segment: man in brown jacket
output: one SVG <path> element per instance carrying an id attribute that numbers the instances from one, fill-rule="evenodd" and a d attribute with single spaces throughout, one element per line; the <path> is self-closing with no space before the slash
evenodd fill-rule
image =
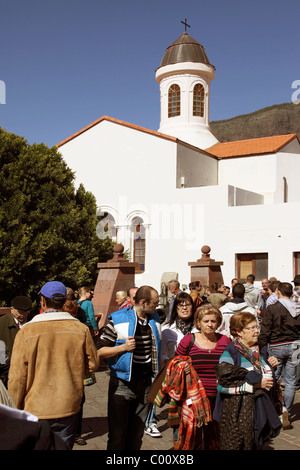
<path id="1" fill-rule="evenodd" d="M 45 284 L 40 291 L 42 314 L 36 316 L 20 330 L 15 340 L 11 361 L 8 384 L 8 390 L 17 407 L 33 414 L 41 420 L 47 420 L 54 431 L 58 432 L 72 449 L 74 440 L 74 429 L 80 408 L 83 395 L 83 384 L 84 374 L 89 371 L 96 371 L 99 366 L 99 361 L 96 348 L 88 327 L 66 312 L 61 311 L 66 297 L 66 287 L 60 282 L 53 281 Z"/>
<path id="2" fill-rule="evenodd" d="M 17 296 L 11 301 L 11 305 L 10 312 L 0 317 L 0 338 L 5 344 L 7 348 L 7 352 L 9 357 L 11 356 L 13 346 L 16 335 L 23 326 L 27 321 L 29 312 L 32 308 L 32 304 L 31 300 L 27 297 L 23 296 Z"/>

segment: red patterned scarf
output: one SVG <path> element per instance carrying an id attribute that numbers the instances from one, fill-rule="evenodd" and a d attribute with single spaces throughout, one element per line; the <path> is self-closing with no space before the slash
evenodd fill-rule
<path id="1" fill-rule="evenodd" d="M 161 407 L 166 401 L 167 394 L 171 399 L 170 404 L 168 424 L 174 425 L 179 416 L 178 406 L 182 405 L 179 430 L 179 438 L 176 446 L 176 450 L 189 450 L 193 449 L 197 427 L 208 424 L 212 420 L 210 403 L 202 383 L 192 365 L 191 357 L 187 356 L 176 356 L 169 364 L 167 369 L 166 376 L 161 388 L 153 402 Z M 189 375 L 185 375 L 184 368 L 187 362 L 190 366 L 191 371 Z"/>

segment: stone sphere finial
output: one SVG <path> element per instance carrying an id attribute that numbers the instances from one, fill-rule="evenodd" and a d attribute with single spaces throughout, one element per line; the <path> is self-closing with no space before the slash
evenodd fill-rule
<path id="1" fill-rule="evenodd" d="M 211 249 L 208 245 L 204 245 L 201 249 L 202 254 L 207 255 L 210 253 Z"/>
<path id="2" fill-rule="evenodd" d="M 119 254 L 124 252 L 124 247 L 120 242 L 119 244 L 115 244 L 113 248 L 114 253 L 118 253 Z"/>
<path id="3" fill-rule="evenodd" d="M 113 248 L 114 255 L 113 258 L 108 262 L 125 261 L 129 261 L 124 258 L 124 247 L 120 242 L 119 244 L 115 244 Z"/>
<path id="4" fill-rule="evenodd" d="M 206 245 L 204 245 L 203 247 L 202 245 L 201 252 L 202 256 L 201 256 L 200 260 L 197 261 L 205 261 L 210 260 L 210 253 L 211 249 L 210 246 Z"/>

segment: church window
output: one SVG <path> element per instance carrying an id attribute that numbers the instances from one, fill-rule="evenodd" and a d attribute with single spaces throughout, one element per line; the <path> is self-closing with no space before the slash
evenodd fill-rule
<path id="1" fill-rule="evenodd" d="M 260 281 L 265 278 L 268 278 L 268 253 L 250 253 L 246 254 L 236 254 L 237 262 L 237 278 L 245 281 L 247 277 L 250 273 L 254 275 L 256 281 Z"/>
<path id="2" fill-rule="evenodd" d="M 169 88 L 168 95 L 168 117 L 172 117 L 179 116 L 180 114 L 180 89 L 179 85 L 175 84 Z"/>
<path id="3" fill-rule="evenodd" d="M 294 275 L 300 274 L 300 252 L 294 252 Z"/>
<path id="4" fill-rule="evenodd" d="M 145 228 L 143 224 L 143 220 L 139 217 L 137 217 L 132 221 L 133 244 L 133 262 L 137 263 L 137 268 L 136 272 L 141 273 L 145 271 L 145 245 L 146 241 L 145 236 Z"/>
<path id="5" fill-rule="evenodd" d="M 117 230 L 115 226 L 115 221 L 113 216 L 107 212 L 103 212 L 105 213 L 101 213 L 100 219 L 98 223 L 96 228 L 96 232 L 98 237 L 103 240 L 107 238 L 116 241 L 117 237 Z"/>
<path id="6" fill-rule="evenodd" d="M 204 92 L 204 88 L 202 84 L 196 84 L 193 91 L 193 116 L 203 117 L 204 115 L 204 97 L 205 93 Z"/>

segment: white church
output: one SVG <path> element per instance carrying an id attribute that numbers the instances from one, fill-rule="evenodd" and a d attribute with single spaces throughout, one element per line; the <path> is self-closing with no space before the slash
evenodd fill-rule
<path id="1" fill-rule="evenodd" d="M 160 88 L 160 128 L 156 131 L 104 116 L 59 143 L 58 148 L 68 166 L 75 172 L 76 182 L 95 195 L 101 220 L 97 230 L 100 237 L 110 237 L 123 245 L 130 254 L 131 260 L 137 263 L 136 285 L 150 284 L 159 290 L 163 273 L 174 273 L 181 284 L 189 284 L 191 275 L 189 263 L 201 258 L 202 245 L 211 246 L 211 258 L 223 262 L 222 271 L 225 284 L 230 284 L 232 277 L 243 278 L 253 272 L 257 281 L 274 276 L 282 281 L 290 282 L 300 270 L 300 142 L 296 134 L 282 135 L 224 143 L 220 143 L 212 133 L 209 124 L 210 85 L 216 70 L 207 57 L 204 47 L 185 31 L 177 40 L 168 47 L 156 72 L 156 80 Z"/>

